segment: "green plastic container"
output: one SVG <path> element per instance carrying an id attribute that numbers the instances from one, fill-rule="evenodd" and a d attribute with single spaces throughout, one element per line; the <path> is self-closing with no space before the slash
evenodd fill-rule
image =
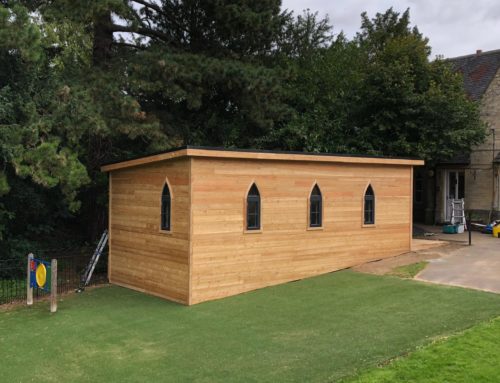
<path id="1" fill-rule="evenodd" d="M 443 228 L 443 233 L 448 234 L 454 234 L 458 233 L 458 229 L 457 225 L 444 225 Z"/>

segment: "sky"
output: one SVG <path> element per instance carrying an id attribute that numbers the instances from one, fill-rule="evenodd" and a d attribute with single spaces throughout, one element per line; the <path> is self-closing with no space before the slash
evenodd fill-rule
<path id="1" fill-rule="evenodd" d="M 383 12 L 392 6 L 397 12 L 403 12 L 409 7 L 412 25 L 416 25 L 421 33 L 429 39 L 429 43 L 432 48 L 432 57 L 442 55 L 446 58 L 454 57 L 476 53 L 477 49 L 484 51 L 500 49 L 500 0 L 335 0 L 282 0 L 282 7 L 291 10 L 296 14 L 301 13 L 303 9 L 308 8 L 312 11 L 318 11 L 320 16 L 328 15 L 335 35 L 341 31 L 351 38 L 359 29 L 361 22 L 360 14 L 365 10 L 371 18 L 378 12 Z"/>

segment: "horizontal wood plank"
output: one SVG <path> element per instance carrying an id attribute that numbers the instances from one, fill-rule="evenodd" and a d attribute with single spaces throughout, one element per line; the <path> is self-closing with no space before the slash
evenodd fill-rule
<path id="1" fill-rule="evenodd" d="M 110 191 L 110 230 L 111 235 L 109 273 L 110 282 L 187 304 L 189 300 L 189 236 L 190 232 L 189 219 L 189 159 L 183 158 L 173 161 L 152 163 L 142 168 L 130 168 L 114 171 L 112 175 L 113 187 Z M 171 233 L 160 231 L 160 205 L 162 189 L 167 178 L 171 187 L 172 209 Z"/>
<path id="2" fill-rule="evenodd" d="M 192 163 L 192 242 L 193 250 L 191 292 L 192 303 L 221 298 L 251 290 L 321 274 L 409 251 L 411 188 L 409 166 L 354 163 L 304 162 L 253 160 L 226 158 L 193 158 Z M 245 220 L 243 214 L 246 193 L 253 182 L 258 185 L 262 208 L 262 231 L 254 236 L 244 233 Z M 315 182 L 319 185 L 323 199 L 323 230 L 307 230 L 308 198 Z M 376 195 L 376 226 L 363 228 L 362 215 L 364 191 L 370 182 Z"/>

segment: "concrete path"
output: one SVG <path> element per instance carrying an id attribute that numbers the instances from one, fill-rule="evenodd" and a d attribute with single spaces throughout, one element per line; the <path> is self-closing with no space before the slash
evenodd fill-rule
<path id="1" fill-rule="evenodd" d="M 477 232 L 472 232 L 472 246 L 466 246 L 468 233 L 453 235 L 436 234 L 436 239 L 444 239 L 463 244 L 463 246 L 458 246 L 452 251 L 447 254 L 443 254 L 441 258 L 429 260 L 429 265 L 414 278 L 416 279 L 434 283 L 458 286 L 500 293 L 500 240 L 489 235 L 482 234 Z"/>

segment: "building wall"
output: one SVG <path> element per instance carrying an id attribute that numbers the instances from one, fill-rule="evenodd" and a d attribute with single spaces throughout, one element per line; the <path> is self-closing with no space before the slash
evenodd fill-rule
<path id="1" fill-rule="evenodd" d="M 473 220 L 479 220 L 486 223 L 491 219 L 500 219 L 500 195 L 499 166 L 492 161 L 500 152 L 500 69 L 481 99 L 481 118 L 487 125 L 488 134 L 486 140 L 481 144 L 473 148 L 470 157 L 470 164 L 466 166 L 442 166 L 436 170 L 435 213 L 435 222 L 443 222 L 445 208 L 444 203 L 446 170 L 465 170 L 465 205 L 467 211 L 471 212 Z"/>
<path id="2" fill-rule="evenodd" d="M 187 304 L 189 297 L 189 246 L 190 222 L 189 193 L 190 159 L 182 158 L 123 169 L 110 172 L 110 242 L 109 275 L 110 282 L 127 287 Z M 162 189 L 167 178 L 170 185 L 172 214 L 171 234 L 160 231 L 160 209 Z"/>
<path id="3" fill-rule="evenodd" d="M 466 172 L 466 200 L 467 208 L 477 211 L 480 215 L 488 214 L 492 206 L 493 200 L 493 210 L 498 212 L 499 208 L 498 199 L 498 170 L 493 163 L 493 159 L 500 151 L 500 70 L 499 70 L 481 100 L 481 114 L 482 118 L 488 125 L 489 135 L 485 142 L 474 149 L 471 155 L 471 163 L 469 168 Z M 494 129 L 494 135 L 490 130 Z"/>
<path id="4" fill-rule="evenodd" d="M 411 209 L 412 169 L 408 166 L 388 166 L 253 160 L 192 158 L 192 226 L 191 303 L 224 297 L 255 289 L 325 273 L 370 261 L 410 251 L 411 237 Z M 261 195 L 262 217 L 262 232 L 244 233 L 244 215 L 246 194 L 253 181 L 257 184 Z M 316 181 L 319 185 L 323 198 L 323 230 L 307 230 L 308 197 Z M 371 182 L 376 196 L 376 223 L 374 227 L 362 227 L 362 211 L 364 191 Z"/>

